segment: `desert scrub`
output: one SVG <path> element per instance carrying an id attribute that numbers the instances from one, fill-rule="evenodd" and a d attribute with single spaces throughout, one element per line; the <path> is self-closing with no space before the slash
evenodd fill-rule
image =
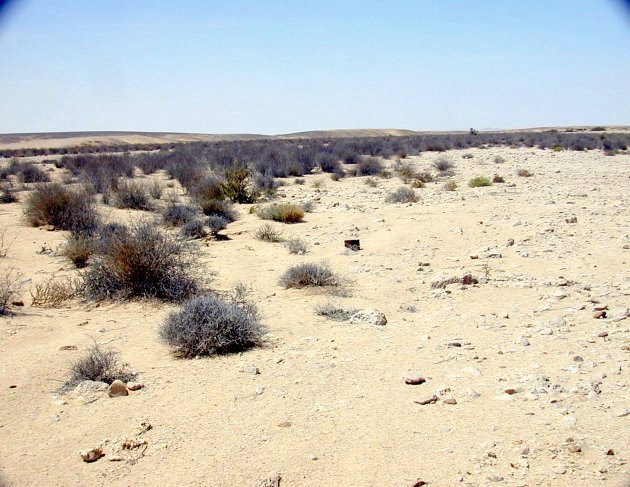
<path id="1" fill-rule="evenodd" d="M 181 227 L 180 233 L 182 237 L 196 239 L 202 238 L 207 236 L 208 234 L 203 221 L 199 219 L 194 219 L 187 222 Z"/>
<path id="2" fill-rule="evenodd" d="M 30 291 L 32 300 L 31 307 L 54 308 L 61 307 L 69 301 L 78 297 L 82 291 L 82 283 L 79 279 L 67 277 L 53 277 L 41 283 L 36 284 L 34 290 Z"/>
<path id="3" fill-rule="evenodd" d="M 114 199 L 115 205 L 119 208 L 124 209 L 151 210 L 152 208 L 149 195 L 145 188 L 141 183 L 133 181 L 125 181 L 118 183 L 114 191 Z"/>
<path id="4" fill-rule="evenodd" d="M 379 174 L 383 171 L 383 164 L 378 157 L 362 157 L 357 166 L 357 176 L 367 176 Z"/>
<path id="5" fill-rule="evenodd" d="M 225 229 L 229 223 L 229 221 L 219 216 L 210 216 L 206 219 L 205 223 L 208 228 L 210 232 L 215 238 L 218 237 L 219 232 Z"/>
<path id="6" fill-rule="evenodd" d="M 119 364 L 117 351 L 100 347 L 96 344 L 89 349 L 85 355 L 72 364 L 68 377 L 61 390 L 68 390 L 76 386 L 81 382 L 86 380 L 104 382 L 110 384 L 115 380 L 119 380 L 126 382 L 134 379 L 136 375 Z"/>
<path id="7" fill-rule="evenodd" d="M 93 195 L 82 189 L 75 190 L 67 188 L 57 183 L 44 183 L 38 185 L 27 197 L 25 202 L 24 215 L 28 223 L 32 226 L 50 225 L 58 229 L 79 233 L 92 234 L 98 227 L 100 222 Z"/>
<path id="8" fill-rule="evenodd" d="M 443 189 L 446 191 L 454 191 L 456 190 L 458 186 L 456 182 L 454 181 L 449 181 L 444 184 Z"/>
<path id="9" fill-rule="evenodd" d="M 230 222 L 236 221 L 238 218 L 238 213 L 232 208 L 232 204 L 230 202 L 218 199 L 206 198 L 197 200 L 200 207 L 204 215 L 209 216 L 218 216 L 223 218 Z"/>
<path id="10" fill-rule="evenodd" d="M 525 169 L 518 169 L 517 171 L 517 175 L 520 177 L 531 177 L 534 175 L 529 170 Z"/>
<path id="11" fill-rule="evenodd" d="M 80 234 L 71 234 L 66 237 L 65 243 L 61 250 L 61 254 L 73 263 L 76 268 L 84 268 L 88 265 L 88 261 L 91 255 L 93 254 L 95 246 L 95 241 L 93 237 Z"/>
<path id="12" fill-rule="evenodd" d="M 340 278 L 334 273 L 326 263 L 302 263 L 291 267 L 281 276 L 279 283 L 285 288 L 300 288 L 313 286 L 317 287 L 330 286 L 339 286 L 341 282 Z"/>
<path id="13" fill-rule="evenodd" d="M 378 187 L 378 183 L 374 178 L 370 177 L 369 177 L 364 180 L 364 184 L 369 187 L 374 188 Z"/>
<path id="14" fill-rule="evenodd" d="M 200 277 L 196 272 L 198 260 L 198 248 L 192 244 L 160 231 L 154 224 L 147 221 L 138 221 L 125 228 L 103 236 L 100 240 L 107 239 L 98 244 L 90 266 L 83 274 L 86 297 L 92 299 L 111 299 L 154 298 L 169 301 L 180 301 L 189 297 L 200 290 Z"/>
<path id="15" fill-rule="evenodd" d="M 493 176 L 492 183 L 504 183 L 505 181 L 503 177 L 499 175 L 496 174 Z"/>
<path id="16" fill-rule="evenodd" d="M 282 234 L 281 230 L 277 229 L 271 224 L 267 223 L 262 226 L 255 232 L 254 237 L 262 241 L 275 243 L 283 240 Z"/>
<path id="17" fill-rule="evenodd" d="M 301 239 L 297 238 L 293 238 L 287 241 L 285 245 L 290 253 L 294 254 L 302 255 L 308 252 L 308 247 L 305 241 Z"/>
<path id="18" fill-rule="evenodd" d="M 488 186 L 492 185 L 491 184 L 490 180 L 486 177 L 478 176 L 474 178 L 473 178 L 468 182 L 468 186 L 472 188 Z"/>
<path id="19" fill-rule="evenodd" d="M 294 184 L 299 185 L 304 185 L 305 183 L 305 179 L 303 178 L 295 178 L 294 180 Z"/>
<path id="20" fill-rule="evenodd" d="M 416 177 L 416 171 L 411 163 L 407 161 L 403 162 L 398 160 L 394 167 L 394 168 L 399 178 L 406 184 Z"/>
<path id="21" fill-rule="evenodd" d="M 260 322 L 256 308 L 253 304 L 249 303 L 242 304 L 226 301 L 217 296 L 210 294 L 206 294 L 190 299 L 182 304 L 181 309 L 169 315 L 159 331 L 159 335 L 162 341 L 173 348 L 176 355 L 183 358 L 190 358 L 240 352 L 261 344 L 264 329 Z"/>
<path id="22" fill-rule="evenodd" d="M 4 189 L 0 191 L 0 203 L 5 204 L 13 203 L 18 201 L 18 199 L 14 192 L 9 189 Z"/>
<path id="23" fill-rule="evenodd" d="M 299 205 L 284 203 L 274 203 L 274 204 L 261 208 L 257 211 L 257 215 L 264 220 L 271 220 L 284 223 L 297 223 L 302 221 L 304 216 L 304 211 Z"/>
<path id="24" fill-rule="evenodd" d="M 149 186 L 148 190 L 151 197 L 152 198 L 157 200 L 161 199 L 164 191 L 164 187 L 162 183 L 158 181 L 152 181 L 149 185 Z"/>
<path id="25" fill-rule="evenodd" d="M 405 187 L 400 187 L 388 195 L 385 202 L 392 203 L 414 203 L 418 201 L 418 198 L 416 194 L 412 189 Z"/>
<path id="26" fill-rule="evenodd" d="M 22 276 L 19 272 L 12 268 L 2 271 L 0 278 L 0 315 L 5 315 L 9 313 L 9 307 L 13 301 L 16 301 L 20 297 L 22 290 Z"/>
<path id="27" fill-rule="evenodd" d="M 316 314 L 336 321 L 348 321 L 357 311 L 356 309 L 346 308 L 336 303 L 330 301 L 316 305 L 314 309 Z"/>
<path id="28" fill-rule="evenodd" d="M 450 171 L 456 167 L 454 163 L 449 157 L 442 156 L 437 159 L 433 162 L 433 166 L 441 173 L 446 173 Z"/>
<path id="29" fill-rule="evenodd" d="M 505 163 L 505 159 L 501 156 L 496 156 L 494 159 L 494 163 L 497 164 L 501 164 Z"/>
<path id="30" fill-rule="evenodd" d="M 169 202 L 162 212 L 162 221 L 167 225 L 175 227 L 181 226 L 195 219 L 198 215 L 198 211 L 195 207 L 175 202 Z"/>

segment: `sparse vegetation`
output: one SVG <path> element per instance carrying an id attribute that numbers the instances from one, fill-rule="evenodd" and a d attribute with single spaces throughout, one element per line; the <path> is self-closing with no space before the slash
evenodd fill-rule
<path id="1" fill-rule="evenodd" d="M 380 174 L 383 170 L 383 165 L 380 159 L 376 157 L 364 157 L 357 163 L 357 176 L 368 176 Z"/>
<path id="2" fill-rule="evenodd" d="M 302 221 L 304 216 L 304 210 L 300 207 L 294 204 L 278 203 L 273 204 L 259 209 L 257 213 L 260 218 L 264 220 L 271 220 L 284 223 L 297 223 Z"/>
<path id="3" fill-rule="evenodd" d="M 520 168 L 522 169 L 517 169 L 517 175 L 520 177 L 532 177 L 533 175 L 534 174 L 527 169 L 524 169 Z"/>
<path id="4" fill-rule="evenodd" d="M 18 201 L 17 197 L 13 191 L 7 188 L 0 190 L 0 203 L 2 204 L 6 204 L 13 203 Z"/>
<path id="5" fill-rule="evenodd" d="M 205 216 L 219 216 L 230 222 L 236 221 L 238 218 L 238 213 L 233 208 L 230 202 L 217 199 L 203 199 L 198 202 Z"/>
<path id="6" fill-rule="evenodd" d="M 491 184 L 490 180 L 486 177 L 481 176 L 477 176 L 477 177 L 470 179 L 468 183 L 468 186 L 472 188 L 488 186 L 492 185 Z"/>
<path id="7" fill-rule="evenodd" d="M 300 288 L 313 286 L 317 287 L 330 286 L 339 286 L 341 282 L 340 278 L 334 273 L 326 263 L 302 263 L 289 268 L 280 279 L 280 285 L 286 288 Z"/>
<path id="8" fill-rule="evenodd" d="M 206 220 L 205 224 L 206 224 L 210 232 L 215 238 L 218 237 L 219 232 L 225 229 L 229 223 L 225 218 L 218 216 L 209 216 Z"/>
<path id="9" fill-rule="evenodd" d="M 369 177 L 364 180 L 364 183 L 368 186 L 372 188 L 374 188 L 378 187 L 378 181 L 371 177 Z"/>
<path id="10" fill-rule="evenodd" d="M 445 183 L 443 187 L 445 191 L 455 191 L 458 187 L 457 183 L 454 181 L 449 181 Z"/>
<path id="11" fill-rule="evenodd" d="M 25 204 L 24 212 L 27 222 L 33 226 L 51 225 L 58 229 L 79 233 L 91 234 L 98 228 L 100 220 L 96 208 L 93 196 L 82 189 L 76 190 L 67 188 L 57 183 L 44 183 L 39 185 L 27 197 Z"/>
<path id="12" fill-rule="evenodd" d="M 203 221 L 199 219 L 194 219 L 185 223 L 181 228 L 180 232 L 183 237 L 196 239 L 206 237 L 208 233 L 206 229 Z M 215 218 L 221 218 L 220 216 Z"/>
<path id="13" fill-rule="evenodd" d="M 418 198 L 416 194 L 412 189 L 405 187 L 400 187 L 389 194 L 385 200 L 389 203 L 414 203 L 418 201 Z"/>
<path id="14" fill-rule="evenodd" d="M 449 157 L 442 156 L 437 159 L 433 162 L 433 166 L 441 173 L 446 173 L 454 169 L 455 165 L 453 161 Z"/>
<path id="15" fill-rule="evenodd" d="M 181 226 L 195 219 L 198 215 L 198 211 L 195 207 L 174 202 L 170 202 L 162 211 L 162 219 L 165 224 L 175 227 Z"/>
<path id="16" fill-rule="evenodd" d="M 503 177 L 499 175 L 496 174 L 493 176 L 492 183 L 504 183 L 505 181 Z"/>
<path id="17" fill-rule="evenodd" d="M 11 303 L 20 297 L 22 289 L 22 281 L 21 283 L 22 276 L 19 272 L 12 268 L 3 270 L 0 276 L 0 315 L 4 315 L 8 314 Z"/>
<path id="18" fill-rule="evenodd" d="M 497 155 L 494 159 L 494 163 L 497 164 L 501 164 L 505 163 L 505 159 L 501 156 Z"/>
<path id="19" fill-rule="evenodd" d="M 237 203 L 253 203 L 257 197 L 252 187 L 251 179 L 252 171 L 247 165 L 239 162 L 237 158 L 234 158 L 231 164 L 224 169 L 225 180 L 221 186 L 221 192 L 223 197 Z"/>
<path id="20" fill-rule="evenodd" d="M 297 238 L 293 238 L 286 242 L 286 246 L 289 251 L 289 253 L 302 255 L 307 253 L 308 247 L 305 241 L 301 239 Z"/>
<path id="21" fill-rule="evenodd" d="M 70 260 L 74 264 L 76 268 L 83 268 L 87 266 L 89 258 L 93 254 L 95 246 L 95 240 L 90 236 L 79 234 L 72 234 L 66 237 L 66 241 L 61 250 L 61 254 Z"/>
<path id="22" fill-rule="evenodd" d="M 283 239 L 281 230 L 277 229 L 272 225 L 268 223 L 263 225 L 256 231 L 254 236 L 258 239 L 266 242 L 270 242 L 274 243 L 282 241 Z"/>
<path id="23" fill-rule="evenodd" d="M 261 344 L 265 329 L 260 322 L 256 308 L 252 303 L 241 304 L 225 301 L 217 296 L 208 294 L 193 298 L 183 303 L 180 310 L 170 314 L 159 331 L 160 338 L 168 345 L 174 348 L 174 353 L 178 356 L 184 358 L 190 358 L 240 352 Z"/>
<path id="24" fill-rule="evenodd" d="M 322 303 L 315 306 L 315 313 L 335 321 L 348 321 L 357 311 L 356 309 L 346 308 L 334 302 L 328 301 L 329 302 Z"/>
<path id="25" fill-rule="evenodd" d="M 71 300 L 76 298 L 81 294 L 82 288 L 82 284 L 79 280 L 68 277 L 61 277 L 59 278 L 53 277 L 41 283 L 36 284 L 34 290 L 30 291 L 32 300 L 31 307 L 54 308 L 62 306 Z"/>
<path id="26" fill-rule="evenodd" d="M 294 180 L 294 184 L 299 185 L 304 185 L 305 183 L 305 179 L 303 178 L 295 178 Z"/>
<path id="27" fill-rule="evenodd" d="M 101 347 L 97 343 L 87 350 L 87 353 L 73 364 L 70 369 L 69 376 L 62 389 L 68 390 L 76 386 L 81 382 L 86 380 L 104 382 L 110 384 L 115 380 L 119 380 L 126 382 L 134 379 L 135 375 L 119 364 L 117 351 Z"/>
<path id="28" fill-rule="evenodd" d="M 114 200 L 115 204 L 118 208 L 142 210 L 150 211 L 152 208 L 149 195 L 143 184 L 135 181 L 123 181 L 118 183 L 114 190 Z"/>
<path id="29" fill-rule="evenodd" d="M 139 221 L 132 224 L 124 230 L 106 236 L 107 245 L 98 245 L 93 257 L 91 265 L 83 275 L 86 297 L 93 299 L 108 299 L 153 298 L 171 301 L 182 301 L 200 290 L 200 276 L 195 273 L 198 254 L 197 247 L 187 242 L 177 239 L 166 233 L 160 231 L 154 224 L 147 221 Z"/>

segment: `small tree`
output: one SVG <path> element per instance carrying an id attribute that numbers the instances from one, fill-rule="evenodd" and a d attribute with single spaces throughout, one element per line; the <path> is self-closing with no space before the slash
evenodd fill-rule
<path id="1" fill-rule="evenodd" d="M 234 158 L 231 165 L 225 169 L 225 182 L 222 183 L 221 187 L 224 197 L 238 203 L 251 203 L 255 201 L 256 197 L 255 193 L 252 187 L 251 181 L 252 171 L 247 165 L 240 163 L 237 158 Z"/>

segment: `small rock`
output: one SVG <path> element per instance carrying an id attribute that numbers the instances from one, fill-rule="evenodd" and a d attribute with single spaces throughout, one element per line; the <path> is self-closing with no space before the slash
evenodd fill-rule
<path id="1" fill-rule="evenodd" d="M 16 301 L 13 301 L 10 303 L 14 306 L 18 307 L 22 307 L 24 306 L 24 302 L 20 300 Z"/>
<path id="2" fill-rule="evenodd" d="M 108 386 L 108 393 L 109 397 L 117 397 L 128 396 L 129 393 L 125 383 L 119 380 L 115 380 Z"/>
<path id="3" fill-rule="evenodd" d="M 98 447 L 89 450 L 85 450 L 80 452 L 79 453 L 83 461 L 87 463 L 91 463 L 96 461 L 103 457 L 105 454 L 102 448 Z"/>
<path id="4" fill-rule="evenodd" d="M 550 321 L 549 324 L 552 327 L 562 327 L 566 326 L 567 323 L 565 319 L 561 317 L 559 317 Z"/>
<path id="5" fill-rule="evenodd" d="M 565 222 L 570 224 L 577 223 L 577 218 L 576 216 L 572 216 L 572 217 L 565 219 Z"/>
<path id="6" fill-rule="evenodd" d="M 278 427 L 280 427 L 285 428 L 293 426 L 291 425 L 293 424 L 289 421 L 285 421 L 280 423 L 279 422 Z"/>
<path id="7" fill-rule="evenodd" d="M 418 385 L 422 384 L 426 382 L 426 379 L 422 377 L 418 376 L 408 376 L 410 377 L 405 377 L 404 382 L 405 380 L 405 384 L 410 385 Z"/>
<path id="8" fill-rule="evenodd" d="M 606 318 L 606 311 L 604 310 L 599 310 L 601 311 L 597 311 L 593 314 L 593 318 L 598 319 L 602 319 Z"/>
<path id="9" fill-rule="evenodd" d="M 525 339 L 523 341 L 522 339 L 521 345 L 525 347 L 530 346 L 530 344 L 529 340 Z"/>
<path id="10" fill-rule="evenodd" d="M 607 337 L 608 335 L 608 333 L 606 332 L 601 332 L 596 336 L 603 338 Z"/>
<path id="11" fill-rule="evenodd" d="M 513 246 L 515 242 L 513 238 L 509 238 L 511 239 L 508 239 L 506 246 L 511 247 L 509 246 Z"/>
<path id="12" fill-rule="evenodd" d="M 255 483 L 253 487 L 280 487 L 281 477 L 280 473 L 276 472 L 267 477 L 262 479 Z"/>
<path id="13" fill-rule="evenodd" d="M 318 460 L 318 457 L 315 455 L 311 454 L 308 456 L 308 460 L 313 461 Z"/>
<path id="14" fill-rule="evenodd" d="M 554 467 L 553 470 L 554 473 L 562 475 L 566 473 L 566 467 L 563 465 L 558 465 Z"/>
<path id="15" fill-rule="evenodd" d="M 463 371 L 471 375 L 476 376 L 481 376 L 482 374 L 481 370 L 475 367 L 471 367 L 466 367 Z"/>
<path id="16" fill-rule="evenodd" d="M 368 324 L 378 326 L 383 326 L 387 324 L 387 319 L 383 313 L 375 309 L 363 309 L 365 310 L 360 310 L 353 314 L 350 318 L 350 324 Z"/>
<path id="17" fill-rule="evenodd" d="M 573 444 L 568 446 L 567 450 L 572 453 L 578 453 L 582 451 L 580 447 L 576 445 Z"/>
<path id="18" fill-rule="evenodd" d="M 609 456 L 614 456 L 615 454 L 615 453 L 612 449 L 608 449 L 610 450 L 607 450 L 606 455 Z"/>
<path id="19" fill-rule="evenodd" d="M 448 345 L 446 346 L 450 347 L 454 347 L 458 348 L 462 346 L 463 345 L 459 342 L 450 342 L 446 344 Z"/>
<path id="20" fill-rule="evenodd" d="M 411 486 L 414 487 L 420 487 L 428 485 L 429 484 L 425 481 L 419 479 Z"/>
<path id="21" fill-rule="evenodd" d="M 257 386 L 255 392 L 256 395 L 261 395 L 263 394 L 265 389 L 264 386 Z"/>
<path id="22" fill-rule="evenodd" d="M 64 351 L 77 350 L 77 346 L 73 345 L 64 345 L 59 348 L 60 351 Z"/>
<path id="23" fill-rule="evenodd" d="M 447 398 L 442 401 L 444 405 L 445 404 L 452 405 L 456 405 L 457 403 L 456 399 L 454 398 Z"/>
<path id="24" fill-rule="evenodd" d="M 505 479 L 501 476 L 495 473 L 491 474 L 487 477 L 489 481 L 494 482 L 500 482 L 504 480 Z"/>
<path id="25" fill-rule="evenodd" d="M 621 321 L 629 317 L 630 317 L 630 308 L 624 308 L 626 309 L 613 313 L 611 316 L 612 320 L 616 322 Z"/>
<path id="26" fill-rule="evenodd" d="M 438 397 L 435 395 L 431 396 L 429 396 L 419 399 L 421 400 L 413 401 L 416 403 L 422 405 L 426 405 L 435 403 L 438 401 Z"/>
<path id="27" fill-rule="evenodd" d="M 130 391 L 136 391 L 142 389 L 144 386 L 144 384 L 136 382 L 128 382 L 126 388 Z"/>
<path id="28" fill-rule="evenodd" d="M 512 395 L 518 393 L 518 390 L 513 388 L 508 388 L 507 390 L 506 388 L 504 392 L 509 395 Z"/>

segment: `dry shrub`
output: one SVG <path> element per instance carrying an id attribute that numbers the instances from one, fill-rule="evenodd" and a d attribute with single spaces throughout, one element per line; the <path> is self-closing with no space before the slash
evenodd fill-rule
<path id="1" fill-rule="evenodd" d="M 456 190 L 458 186 L 456 182 L 454 181 L 449 181 L 445 183 L 443 187 L 445 191 L 454 191 Z"/>
<path id="2" fill-rule="evenodd" d="M 31 293 L 32 302 L 31 306 L 35 307 L 50 308 L 54 308 L 62 306 L 69 301 L 76 298 L 80 295 L 83 286 L 81 280 L 68 277 L 62 278 L 57 278 L 53 277 L 43 282 L 35 285 L 35 289 Z"/>
<path id="3" fill-rule="evenodd" d="M 117 207 L 123 209 L 151 210 L 152 208 L 149 195 L 143 184 L 135 181 L 121 181 L 114 190 L 114 200 Z"/>
<path id="4" fill-rule="evenodd" d="M 317 315 L 324 316 L 330 319 L 337 321 L 348 321 L 358 310 L 350 308 L 345 308 L 338 304 L 329 301 L 329 302 L 319 304 L 315 306 L 315 312 Z"/>
<path id="5" fill-rule="evenodd" d="M 505 181 L 503 177 L 499 175 L 496 174 L 493 176 L 492 183 L 504 183 Z"/>
<path id="6" fill-rule="evenodd" d="M 117 379 L 126 382 L 134 379 L 137 376 L 118 363 L 118 352 L 110 349 L 102 348 L 96 343 L 89 349 L 85 355 L 72 364 L 67 381 L 64 384 L 62 390 L 68 390 L 74 387 L 84 380 L 104 382 L 110 384 Z"/>
<path id="7" fill-rule="evenodd" d="M 95 240 L 90 236 L 78 234 L 72 234 L 66 237 L 66 242 L 61 250 L 61 255 L 69 259 L 74 264 L 76 268 L 83 268 L 87 266 L 89 258 L 93 254 L 95 245 Z"/>
<path id="8" fill-rule="evenodd" d="M 499 164 L 505 163 L 505 159 L 501 156 L 496 156 L 494 159 L 494 163 Z"/>
<path id="9" fill-rule="evenodd" d="M 18 199 L 14 192 L 7 188 L 0 190 L 0 203 L 5 204 L 13 203 L 18 201 Z"/>
<path id="10" fill-rule="evenodd" d="M 160 231 L 153 223 L 146 221 L 138 221 L 114 233 L 104 234 L 93 257 L 91 265 L 83 275 L 86 297 L 93 299 L 129 299 L 134 297 L 153 298 L 170 301 L 179 301 L 187 298 L 199 291 L 200 281 L 199 276 L 196 272 L 198 260 L 198 248 L 190 243 Z"/>
<path id="11" fill-rule="evenodd" d="M 441 173 L 446 173 L 450 171 L 455 168 L 455 164 L 450 158 L 443 156 L 433 162 L 433 166 Z"/>
<path id="12" fill-rule="evenodd" d="M 195 207 L 174 202 L 170 202 L 163 210 L 162 215 L 162 219 L 165 224 L 175 227 L 183 225 L 196 218 L 198 211 Z"/>
<path id="13" fill-rule="evenodd" d="M 521 177 L 532 177 L 533 175 L 533 173 L 526 169 L 517 169 L 517 175 Z"/>
<path id="14" fill-rule="evenodd" d="M 308 252 L 308 247 L 307 243 L 303 240 L 298 238 L 292 238 L 285 244 L 290 254 L 294 254 L 302 255 Z"/>
<path id="15" fill-rule="evenodd" d="M 22 289 L 22 274 L 12 268 L 4 270 L 0 278 L 0 315 L 5 315 L 9 313 L 9 307 L 13 301 L 15 301 L 20 298 Z"/>
<path id="16" fill-rule="evenodd" d="M 357 176 L 367 176 L 379 174 L 383 171 L 383 164 L 379 158 L 370 156 L 362 158 L 357 165 Z"/>
<path id="17" fill-rule="evenodd" d="M 223 218 L 230 222 L 236 221 L 238 217 L 237 211 L 233 210 L 231 203 L 223 200 L 217 199 L 207 198 L 197 200 L 199 205 L 201 208 L 204 215 L 209 216 L 218 216 Z"/>
<path id="18" fill-rule="evenodd" d="M 217 296 L 208 294 L 193 298 L 183 303 L 180 310 L 170 314 L 159 331 L 160 338 L 167 344 L 174 348 L 174 352 L 177 356 L 185 358 L 193 358 L 198 356 L 222 354 L 240 352 L 261 344 L 264 328 L 260 323 L 256 307 L 250 303 L 241 303 L 225 301 Z"/>
<path id="19" fill-rule="evenodd" d="M 27 197 L 24 210 L 25 219 L 33 226 L 51 225 L 58 229 L 79 233 L 91 234 L 98 228 L 100 220 L 96 208 L 93 196 L 83 189 L 75 190 L 67 188 L 57 183 L 45 183 L 39 185 Z"/>
<path id="20" fill-rule="evenodd" d="M 264 220 L 271 220 L 284 223 L 297 223 L 302 221 L 304 216 L 304 210 L 300 206 L 293 204 L 280 204 L 276 203 L 266 207 L 259 209 L 257 213 L 260 218 Z"/>
<path id="21" fill-rule="evenodd" d="M 412 189 L 405 187 L 401 187 L 396 190 L 388 195 L 386 199 L 387 203 L 414 203 L 418 201 L 418 198 L 416 194 Z"/>
<path id="22" fill-rule="evenodd" d="M 203 221 L 199 219 L 196 219 L 189 221 L 182 226 L 180 233 L 183 237 L 196 239 L 206 237 L 208 234 Z"/>
<path id="23" fill-rule="evenodd" d="M 341 280 L 330 268 L 326 263 L 302 263 L 291 267 L 280 277 L 280 285 L 286 288 L 300 288 L 313 286 L 317 287 L 330 286 L 340 286 Z"/>
<path id="24" fill-rule="evenodd" d="M 271 224 L 267 223 L 262 226 L 256 231 L 254 235 L 257 239 L 268 242 L 279 242 L 283 239 L 281 230 L 277 229 Z"/>

